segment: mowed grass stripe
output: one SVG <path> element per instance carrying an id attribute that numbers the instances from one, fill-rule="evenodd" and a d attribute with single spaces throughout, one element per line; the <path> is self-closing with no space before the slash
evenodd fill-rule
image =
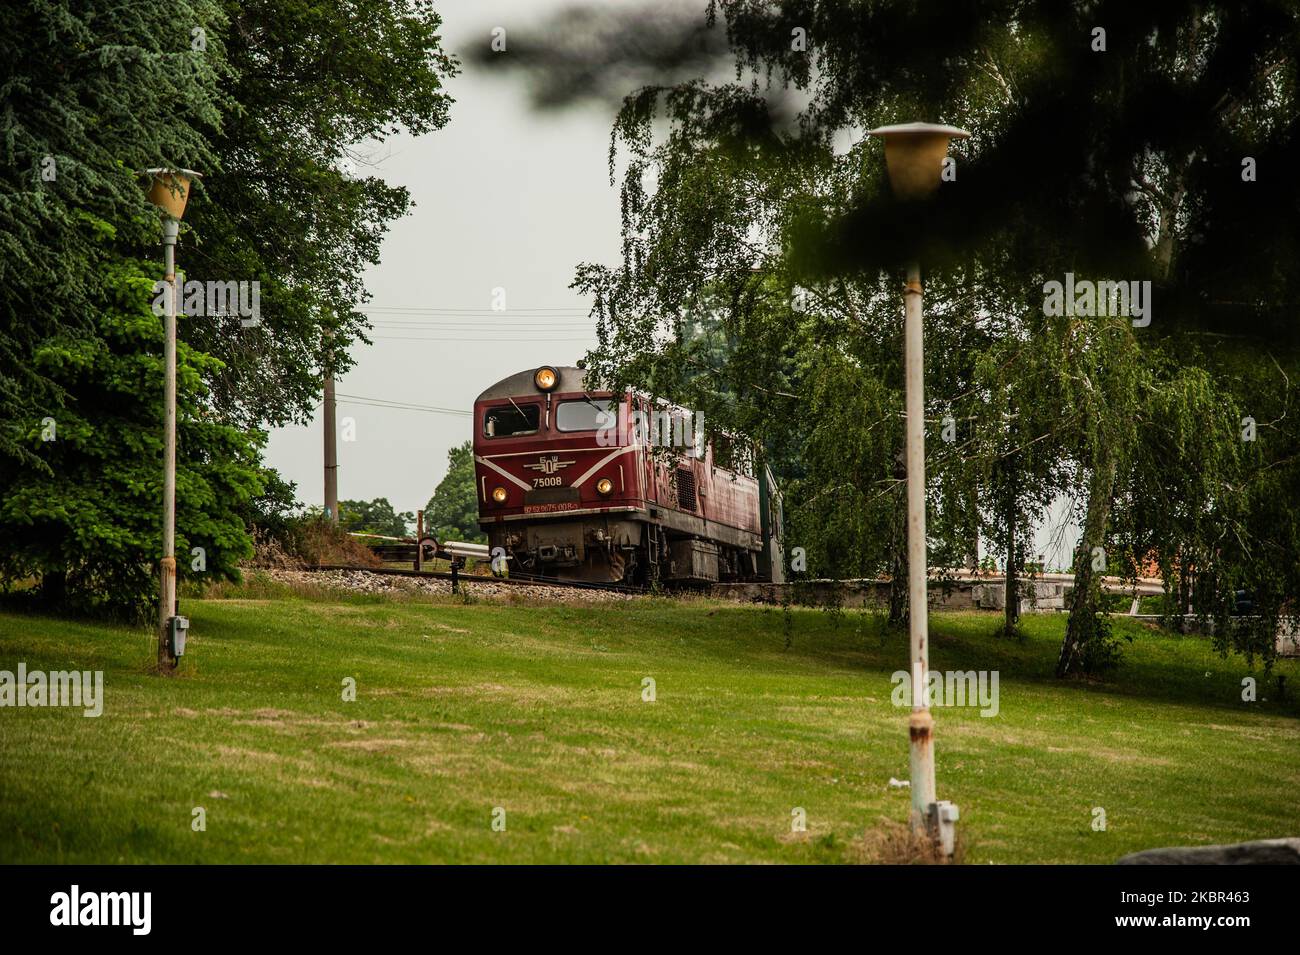
<path id="1" fill-rule="evenodd" d="M 0 614 L 0 669 L 104 669 L 105 716 L 87 720 L 74 710 L 0 710 L 0 860 L 100 862 L 844 862 L 862 859 L 863 833 L 906 820 L 910 796 L 887 781 L 907 776 L 906 711 L 892 706 L 890 674 L 907 666 L 906 635 L 885 633 L 871 614 L 793 609 L 788 627 L 780 609 L 651 599 L 589 606 L 464 603 L 454 599 L 187 599 L 192 624 L 190 656 L 174 680 L 148 676 L 152 639 L 143 630 Z M 1133 637 L 1123 668 L 1104 684 L 1059 683 L 1051 675 L 1064 617 L 1030 616 L 1024 642 L 993 639 L 994 616 L 943 613 L 932 618 L 933 668 L 1000 670 L 1000 713 L 984 719 L 977 708 L 936 710 L 939 794 L 958 803 L 968 862 L 1108 862 L 1136 848 L 1298 834 L 1300 722 L 1294 701 L 1240 702 L 1244 660 L 1219 658 L 1202 638 L 1163 636 L 1120 620 Z M 808 833 L 791 833 L 792 808 L 807 810 Z M 195 806 L 207 810 L 207 831 L 190 830 Z M 341 701 L 343 678 L 357 680 L 357 701 Z M 1105 808 L 1108 831 L 1092 831 L 1093 807 Z M 642 678 L 656 680 L 656 702 L 642 702 Z M 506 809 L 506 832 L 490 828 L 496 806 Z M 1295 661 L 1278 667 L 1295 684 Z M 1263 698 L 1273 685 L 1256 669 Z"/>

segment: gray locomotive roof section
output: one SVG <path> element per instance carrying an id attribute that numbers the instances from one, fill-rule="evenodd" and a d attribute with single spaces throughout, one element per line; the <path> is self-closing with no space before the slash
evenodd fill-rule
<path id="1" fill-rule="evenodd" d="M 511 397 L 517 398 L 537 396 L 543 394 L 536 386 L 533 379 L 538 368 L 546 366 L 539 366 L 519 372 L 499 381 L 481 393 L 475 401 L 479 401 Z M 573 366 L 552 366 L 559 374 L 560 381 L 554 391 L 559 392 L 570 392 L 583 391 L 585 387 L 585 371 Z"/>
<path id="2" fill-rule="evenodd" d="M 536 397 L 546 394 L 535 386 L 534 377 L 538 369 L 545 366 L 537 367 L 516 373 L 494 384 L 480 394 L 474 401 L 501 399 L 509 397 L 518 399 Z M 584 370 L 573 366 L 550 366 L 559 373 L 560 379 L 554 393 L 573 393 L 587 390 Z M 653 399 L 655 406 L 690 413 L 689 409 L 663 399 Z M 609 389 L 590 389 L 591 394 L 610 394 Z M 635 394 L 645 394 L 634 389 Z"/>

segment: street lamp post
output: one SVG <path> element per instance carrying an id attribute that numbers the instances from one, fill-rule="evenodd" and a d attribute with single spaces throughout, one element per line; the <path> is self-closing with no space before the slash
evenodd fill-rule
<path id="1" fill-rule="evenodd" d="M 908 535 L 909 621 L 912 681 L 912 708 L 909 720 L 912 828 L 939 840 L 946 855 L 952 853 L 957 806 L 936 800 L 932 718 L 926 696 L 928 677 L 928 650 L 926 500 L 924 449 L 924 380 L 922 288 L 919 262 L 912 260 L 906 264 L 905 303 L 905 386 Z M 956 127 L 922 123 L 878 127 L 867 134 L 884 138 L 887 171 L 895 197 L 904 202 L 919 202 L 931 196 L 938 188 L 950 138 L 966 139 L 970 134 Z"/>
<path id="2" fill-rule="evenodd" d="M 165 436 L 163 502 L 163 541 L 160 576 L 158 668 L 163 674 L 177 665 L 179 653 L 173 643 L 174 620 L 176 613 L 175 508 L 176 443 L 176 349 L 177 333 L 175 253 L 180 221 L 186 208 L 191 180 L 201 175 L 193 170 L 176 170 L 160 168 L 145 170 L 150 179 L 148 198 L 164 215 L 163 240 L 166 289 L 165 304 L 164 400 L 165 406 Z"/>

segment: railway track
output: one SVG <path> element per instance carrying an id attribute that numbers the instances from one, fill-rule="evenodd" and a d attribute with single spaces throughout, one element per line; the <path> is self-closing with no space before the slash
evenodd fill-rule
<path id="1" fill-rule="evenodd" d="M 621 584 L 608 584 L 567 580 L 519 573 L 515 573 L 508 577 L 500 577 L 471 574 L 454 574 L 442 571 L 419 571 L 396 568 L 380 568 L 350 565 L 327 564 L 305 569 L 312 571 L 349 571 L 421 579 L 439 579 L 451 581 L 457 584 L 473 584 L 477 582 L 518 586 L 539 586 L 562 587 L 579 590 L 597 590 L 639 595 L 650 594 L 649 589 Z"/>

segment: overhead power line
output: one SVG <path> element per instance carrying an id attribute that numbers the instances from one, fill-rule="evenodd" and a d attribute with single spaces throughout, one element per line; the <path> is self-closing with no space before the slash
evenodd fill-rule
<path id="1" fill-rule="evenodd" d="M 397 410 L 408 410 L 462 416 L 472 416 L 472 412 L 467 410 L 418 404 L 417 403 L 366 396 L 359 396 L 336 392 L 336 398 L 347 399 L 344 403 L 364 405 L 375 407 L 385 407 Z"/>
<path id="2" fill-rule="evenodd" d="M 548 327 L 557 325 L 578 324 L 596 325 L 596 319 L 576 314 L 551 316 L 498 314 L 493 315 L 394 315 L 383 313 L 367 313 L 367 318 L 373 323 L 401 325 L 428 324 L 446 325 L 450 324 L 505 325 L 528 325 L 536 327 Z"/>
<path id="3" fill-rule="evenodd" d="M 379 328 L 389 328 L 401 330 L 413 330 L 426 329 L 450 331 L 461 330 L 509 330 L 513 329 L 552 330 L 567 330 L 589 328 L 594 329 L 594 323 L 576 321 L 536 323 L 530 322 L 460 322 L 450 323 L 415 321 L 410 322 L 376 321 L 371 324 Z"/>
<path id="4" fill-rule="evenodd" d="M 439 314 L 505 314 L 510 312 L 541 313 L 566 312 L 584 314 L 579 304 L 569 306 L 533 307 L 511 307 L 503 309 L 496 309 L 489 307 L 463 307 L 459 308 L 447 307 L 403 306 L 369 306 L 361 311 L 396 312 L 421 312 Z"/>
<path id="5" fill-rule="evenodd" d="M 510 337 L 488 338 L 464 338 L 460 337 L 444 338 L 378 335 L 369 336 L 376 340 L 385 340 L 437 342 L 489 343 L 502 345 L 520 343 L 531 343 L 542 344 L 572 342 L 588 342 L 592 340 L 592 336 L 588 336 L 572 338 L 516 338 Z"/>

